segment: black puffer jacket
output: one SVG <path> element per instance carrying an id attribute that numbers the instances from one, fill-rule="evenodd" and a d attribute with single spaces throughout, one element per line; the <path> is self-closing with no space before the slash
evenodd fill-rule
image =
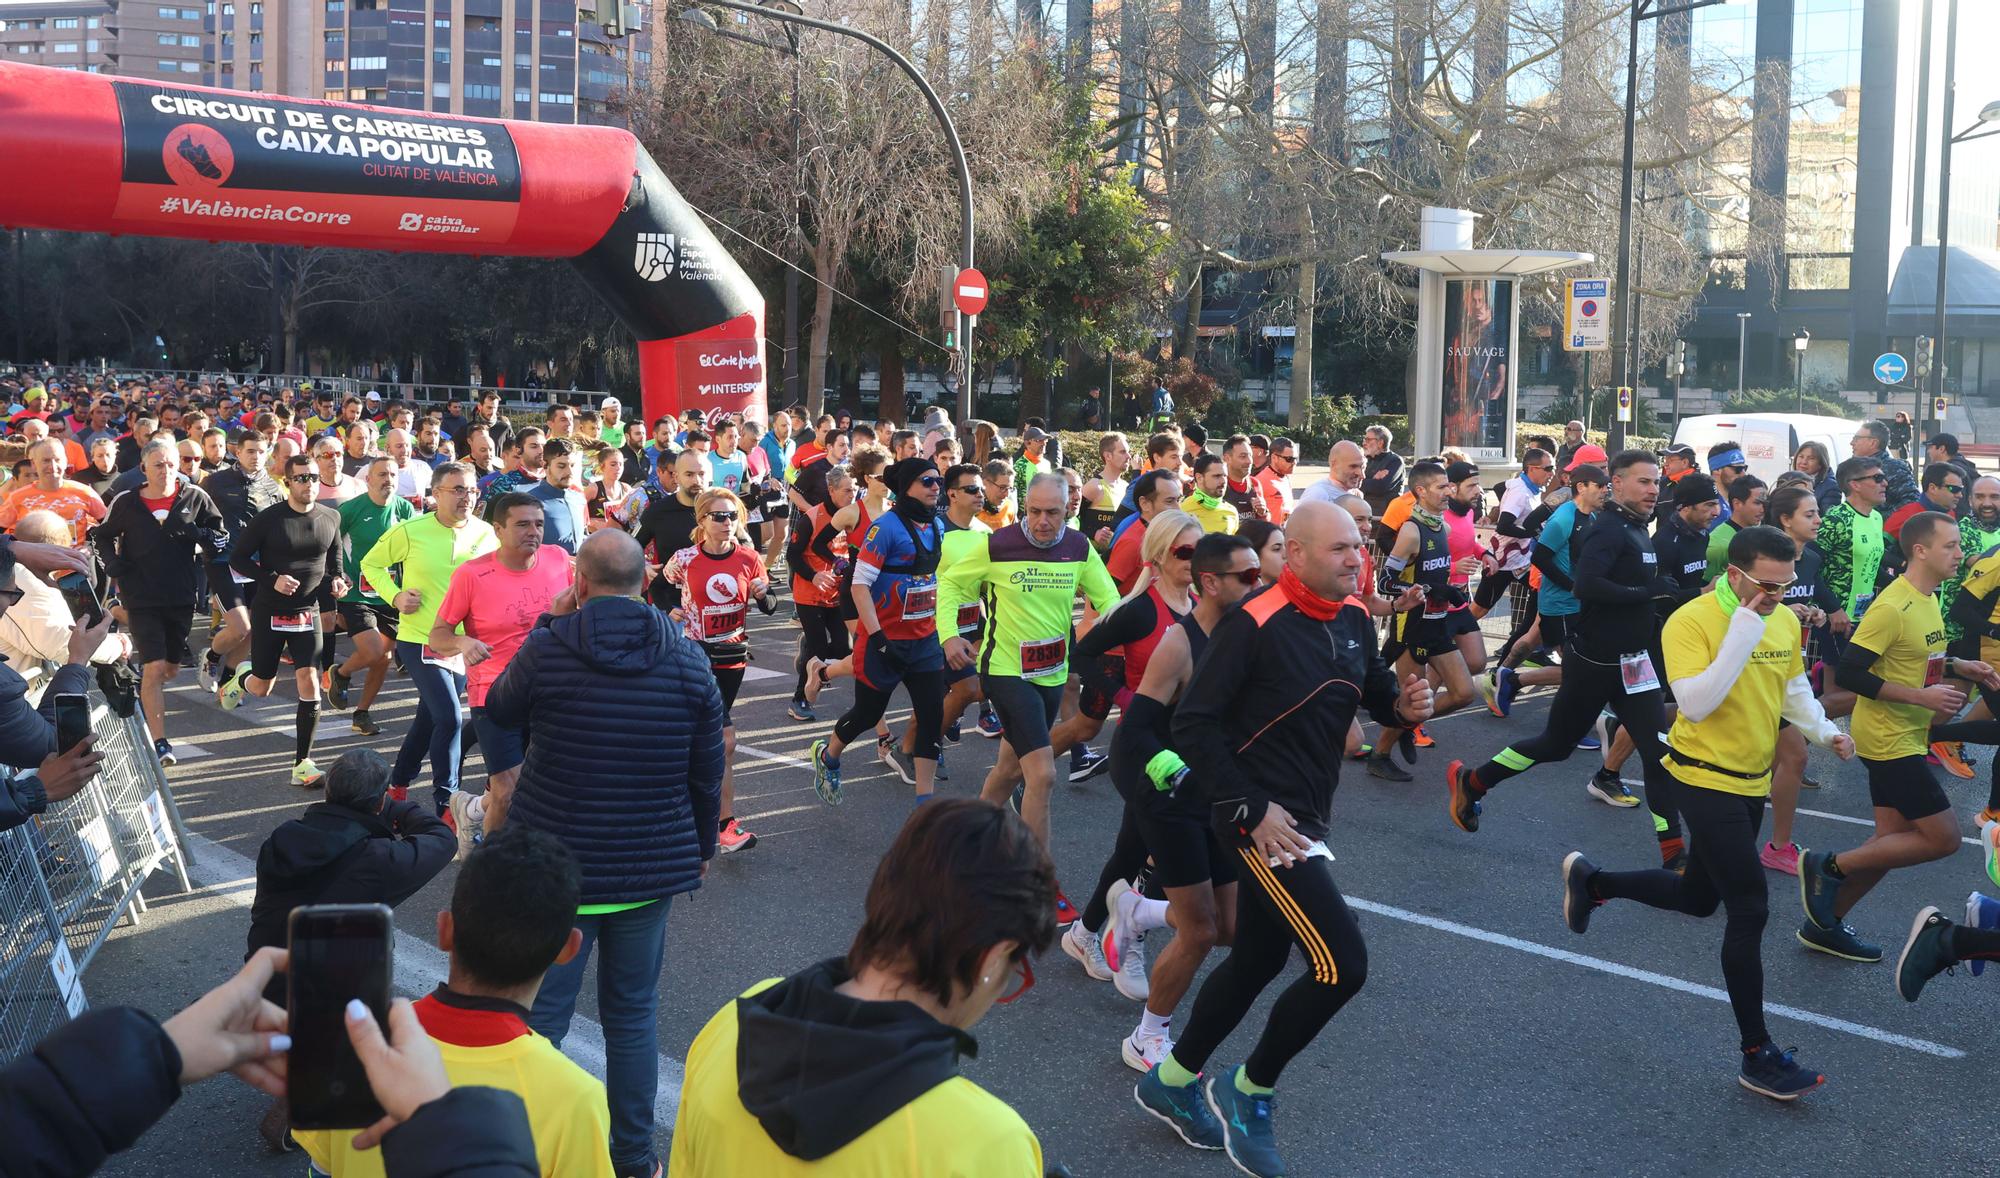
<path id="1" fill-rule="evenodd" d="M 652 606 L 628 597 L 593 597 L 572 615 L 542 617 L 485 698 L 488 719 L 527 732 L 528 747 L 508 819 L 554 834 L 568 846 L 583 870 L 582 903 L 628 903 L 660 899 L 699 887 L 701 863 L 715 855 L 723 769 L 722 702 L 706 653 Z"/>

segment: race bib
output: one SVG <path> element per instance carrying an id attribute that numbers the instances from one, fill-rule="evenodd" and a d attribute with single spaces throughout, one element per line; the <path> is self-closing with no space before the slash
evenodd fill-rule
<path id="1" fill-rule="evenodd" d="M 1850 616 L 1850 621 L 1857 626 L 1875 599 L 1875 593 L 1870 593 L 1856 598 Z"/>
<path id="2" fill-rule="evenodd" d="M 1036 678 L 1054 674 L 1066 670 L 1067 636 L 1045 640 L 1025 641 L 1020 644 L 1020 659 L 1023 677 Z"/>
<path id="3" fill-rule="evenodd" d="M 961 605 L 958 610 L 957 628 L 960 635 L 975 635 L 981 627 L 983 620 L 982 606 L 976 602 Z"/>
<path id="4" fill-rule="evenodd" d="M 440 656 L 428 643 L 422 647 L 421 659 L 424 664 L 439 667 L 458 675 L 466 675 L 466 666 L 462 655 Z"/>
<path id="5" fill-rule="evenodd" d="M 934 616 L 936 608 L 936 585 L 934 581 L 927 581 L 922 583 L 912 582 L 907 585 L 903 605 L 903 617 L 906 621 L 927 619 Z"/>
<path id="6" fill-rule="evenodd" d="M 703 641 L 726 641 L 739 639 L 745 630 L 746 608 L 743 604 L 737 603 L 704 607 L 701 614 L 701 635 Z"/>
<path id="7" fill-rule="evenodd" d="M 1627 695 L 1634 695 L 1659 689 L 1658 675 L 1648 652 L 1637 653 L 1620 657 L 1620 665 L 1623 687 Z"/>
<path id="8" fill-rule="evenodd" d="M 1336 861 L 1334 856 L 1323 840 L 1313 842 L 1299 858 L 1304 859 L 1321 858 L 1330 863 Z M 1275 868 L 1293 865 L 1287 863 L 1278 856 L 1267 856 L 1270 866 Z"/>
<path id="9" fill-rule="evenodd" d="M 233 583 L 240 585 L 253 583 L 253 578 L 242 575 L 233 568 L 229 570 L 230 577 Z"/>
<path id="10" fill-rule="evenodd" d="M 287 633 L 307 633 L 316 629 L 317 621 L 316 612 L 310 611 L 283 615 L 273 615 L 270 620 L 270 627 L 274 632 Z"/>
<path id="11" fill-rule="evenodd" d="M 1928 687 L 1937 685 L 1943 682 L 1945 675 L 1946 656 L 1941 653 L 1930 655 L 1927 661 L 1923 686 Z"/>

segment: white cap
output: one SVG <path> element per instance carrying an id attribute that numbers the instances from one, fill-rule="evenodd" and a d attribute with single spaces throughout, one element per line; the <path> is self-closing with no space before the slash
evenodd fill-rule
<path id="1" fill-rule="evenodd" d="M 622 410 L 622 404 L 620 400 L 614 396 L 607 396 L 600 402 L 600 410 L 617 408 Z"/>
<path id="2" fill-rule="evenodd" d="M 365 395 L 365 399 L 369 401 L 379 401 L 382 399 L 379 391 L 373 390 L 369 390 Z"/>

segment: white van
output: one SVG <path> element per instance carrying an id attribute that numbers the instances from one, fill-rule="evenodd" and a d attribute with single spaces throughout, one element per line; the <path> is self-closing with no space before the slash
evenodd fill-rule
<path id="1" fill-rule="evenodd" d="M 1792 466 L 1793 455 L 1802 443 L 1816 440 L 1827 447 L 1834 467 L 1851 455 L 1851 440 L 1860 422 L 1827 415 L 1782 414 L 1720 414 L 1700 415 L 1681 419 L 1673 441 L 1694 447 L 1698 467 L 1706 474 L 1708 448 L 1724 441 L 1737 443 L 1745 451 L 1750 473 L 1769 483 Z"/>

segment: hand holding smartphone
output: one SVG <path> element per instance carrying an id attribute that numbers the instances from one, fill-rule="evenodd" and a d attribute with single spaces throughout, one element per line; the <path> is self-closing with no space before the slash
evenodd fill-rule
<path id="1" fill-rule="evenodd" d="M 295 909 L 290 918 L 290 957 L 287 972 L 289 1026 L 292 1042 L 287 1076 L 293 1126 L 308 1129 L 360 1129 L 376 1124 L 384 1115 L 350 1040 L 345 1013 L 349 1002 L 358 998 L 372 1013 L 378 1025 L 388 1026 L 393 968 L 391 910 L 384 905 L 313 905 Z"/>

